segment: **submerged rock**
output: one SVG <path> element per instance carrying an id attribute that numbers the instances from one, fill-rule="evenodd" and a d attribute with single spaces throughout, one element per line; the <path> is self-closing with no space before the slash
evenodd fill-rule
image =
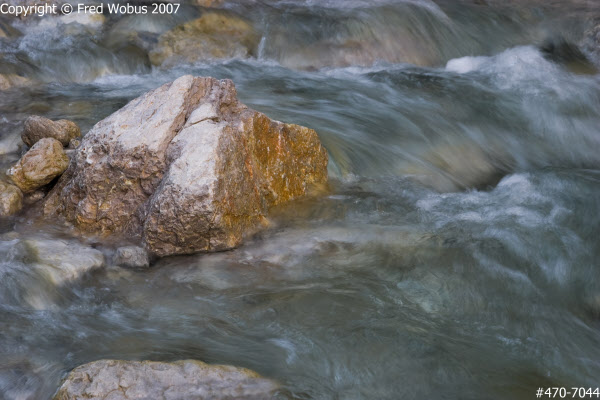
<path id="1" fill-rule="evenodd" d="M 7 90 L 12 88 L 26 86 L 30 84 L 31 82 L 29 79 L 16 74 L 9 73 L 5 74 L 0 73 L 0 90 Z"/>
<path id="2" fill-rule="evenodd" d="M 55 285 L 59 285 L 79 279 L 85 273 L 104 266 L 104 255 L 98 250 L 89 247 L 74 241 L 30 238 L 21 240 L 20 245 L 24 247 L 25 261 Z"/>
<path id="3" fill-rule="evenodd" d="M 69 160 L 63 149 L 62 145 L 58 140 L 51 138 L 43 138 L 33 145 L 33 146 L 13 167 L 8 170 L 7 174 L 14 184 L 18 187 L 25 193 L 32 192 L 46 185 L 59 176 L 66 170 L 69 164 Z"/>
<path id="4" fill-rule="evenodd" d="M 9 22 L 4 19 L 5 18 L 0 17 L 0 38 L 10 38 L 19 36 L 21 34 L 17 29 L 13 28 Z"/>
<path id="5" fill-rule="evenodd" d="M 131 268 L 149 268 L 149 257 L 147 252 L 144 248 L 137 246 L 125 246 L 117 249 L 115 256 L 113 261 L 115 265 Z"/>
<path id="6" fill-rule="evenodd" d="M 172 363 L 145 361 L 100 360 L 75 368 L 68 376 L 54 397 L 53 400 L 100 399 L 123 400 L 134 399 L 157 399 L 161 398 L 174 400 L 193 399 L 272 399 L 278 384 L 248 369 L 219 365 L 210 365 L 194 360 L 177 361 Z"/>
<path id="7" fill-rule="evenodd" d="M 39 116 L 31 116 L 25 121 L 24 130 L 21 136 L 22 140 L 27 146 L 31 147 L 41 139 L 46 138 L 53 138 L 61 142 L 64 147 L 68 146 L 71 140 L 78 138 L 82 135 L 80 129 L 74 122 L 67 120 L 61 120 L 55 121 Z"/>
<path id="8" fill-rule="evenodd" d="M 507 154 L 500 150 L 490 151 L 472 143 L 463 142 L 455 144 L 446 144 L 435 146 L 421 155 L 421 163 L 415 163 L 401 167 L 400 172 L 410 176 L 417 181 L 440 192 L 450 192 L 476 188 L 484 188 L 495 185 L 509 170 L 513 161 Z"/>
<path id="9" fill-rule="evenodd" d="M 585 31 L 584 36 L 581 42 L 582 49 L 592 58 L 596 65 L 600 67 L 600 23 L 598 23 Z"/>
<path id="10" fill-rule="evenodd" d="M 0 181 L 0 217 L 10 216 L 15 214 L 21 210 L 23 206 L 23 194 L 19 188 L 11 184 Z"/>
<path id="11" fill-rule="evenodd" d="M 582 74 L 595 74 L 597 70 L 580 49 L 574 44 L 561 37 L 557 38 L 551 38 L 547 40 L 540 46 L 540 50 L 546 59 L 562 65 L 572 72 Z"/>
<path id="12" fill-rule="evenodd" d="M 206 12 L 199 18 L 180 25 L 160 36 L 159 41 L 155 48 L 149 53 L 150 61 L 156 66 L 165 65 L 170 66 L 182 62 L 193 62 L 210 59 L 221 58 L 232 58 L 236 57 L 243 58 L 250 56 L 258 44 L 260 38 L 256 33 L 251 24 L 242 18 L 232 15 L 214 12 Z"/>
<path id="13" fill-rule="evenodd" d="M 263 223 L 269 208 L 306 194 L 312 185 L 324 184 L 327 179 L 327 153 L 321 145 L 316 132 L 304 127 L 274 121 L 238 102 L 233 81 L 185 76 L 143 95 L 96 125 L 85 137 L 78 149 L 74 161 L 44 202 L 44 214 L 51 219 L 60 216 L 84 232 L 104 235 L 125 235 L 143 240 L 147 249 L 158 256 L 230 249 L 240 244 L 244 236 L 253 232 Z"/>
<path id="14" fill-rule="evenodd" d="M 198 6 L 205 7 L 217 7 L 221 5 L 225 1 L 223 0 L 196 0 L 195 2 Z"/>

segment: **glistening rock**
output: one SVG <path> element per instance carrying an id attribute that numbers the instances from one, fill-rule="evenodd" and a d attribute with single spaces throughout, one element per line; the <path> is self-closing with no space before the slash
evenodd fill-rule
<path id="1" fill-rule="evenodd" d="M 245 235 L 255 231 L 265 219 L 269 208 L 306 194 L 312 185 L 324 184 L 327 179 L 327 154 L 314 130 L 273 120 L 239 103 L 233 81 L 185 76 L 141 96 L 93 127 L 82 141 L 70 166 L 44 202 L 44 214 L 49 217 L 61 216 L 82 231 L 102 236 L 119 235 L 142 239 L 149 251 L 160 256 L 229 249 L 239 245 Z"/>

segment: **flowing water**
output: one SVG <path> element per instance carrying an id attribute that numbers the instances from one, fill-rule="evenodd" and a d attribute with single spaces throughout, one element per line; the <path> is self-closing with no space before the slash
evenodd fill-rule
<path id="1" fill-rule="evenodd" d="M 0 164 L 7 167 L 18 158 L 21 123 L 30 114 L 75 120 L 84 131 L 140 94 L 185 74 L 234 79 L 241 101 L 273 118 L 315 128 L 329 153 L 331 187 L 329 192 L 272 211 L 272 227 L 233 252 L 157 259 L 148 271 L 130 271 L 109 265 L 113 249 L 98 243 L 83 242 L 54 227 L 39 230 L 22 217 L 0 221 L 0 399 L 50 399 L 68 370 L 101 358 L 166 360 L 189 359 L 247 367 L 281 382 L 281 399 L 531 399 L 538 387 L 600 386 L 600 77 L 594 66 L 600 49 L 587 35 L 600 21 L 600 4 L 594 1 L 325 0 L 249 1 L 224 2 L 224 14 L 245 16 L 261 37 L 248 58 L 182 63 L 167 68 L 151 67 L 144 45 L 176 25 L 201 16 L 205 9 L 184 4 L 176 16 L 108 16 L 104 23 L 80 17 L 8 20 L 22 34 L 0 40 L 0 72 L 24 74 L 34 84 L 0 92 Z M 68 271 L 93 262 L 102 252 L 107 264 L 76 279 Z"/>

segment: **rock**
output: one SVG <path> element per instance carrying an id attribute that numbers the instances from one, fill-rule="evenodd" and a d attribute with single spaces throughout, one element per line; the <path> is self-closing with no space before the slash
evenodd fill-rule
<path id="1" fill-rule="evenodd" d="M 4 136 L 0 140 L 0 155 L 4 155 L 12 153 L 17 153 L 22 145 L 22 142 L 20 136 L 17 132 L 11 132 Z"/>
<path id="2" fill-rule="evenodd" d="M 37 190 L 35 191 L 27 194 L 24 199 L 24 204 L 27 205 L 31 205 L 41 200 L 45 197 L 47 193 L 45 191 L 41 190 Z"/>
<path id="3" fill-rule="evenodd" d="M 588 29 L 584 32 L 584 36 L 580 44 L 582 48 L 590 57 L 594 61 L 596 65 L 600 67 L 600 23 L 597 22 L 595 25 Z"/>
<path id="4" fill-rule="evenodd" d="M 23 206 L 23 195 L 20 189 L 13 185 L 0 181 L 0 217 L 4 217 L 13 215 L 20 211 Z"/>
<path id="5" fill-rule="evenodd" d="M 185 76 L 143 95 L 93 127 L 82 141 L 73 163 L 44 201 L 43 214 L 53 220 L 59 215 L 81 231 L 105 236 L 121 235 L 142 240 L 149 251 L 159 256 L 231 249 L 240 244 L 244 236 L 253 232 L 263 223 L 269 208 L 306 194 L 311 186 L 323 184 L 327 181 L 327 153 L 320 143 L 316 132 L 304 127 L 274 121 L 238 102 L 233 81 Z"/>
<path id="6" fill-rule="evenodd" d="M 195 3 L 199 6 L 208 8 L 211 7 L 217 7 L 221 5 L 224 1 L 225 0 L 196 0 Z"/>
<path id="7" fill-rule="evenodd" d="M 77 139 L 71 139 L 68 145 L 68 148 L 71 149 L 76 149 L 81 144 L 81 140 Z"/>
<path id="8" fill-rule="evenodd" d="M 101 251 L 89 247 L 74 241 L 32 238 L 21 240 L 20 244 L 24 249 L 25 259 L 24 261 L 43 275 L 54 285 L 60 285 L 77 280 L 84 274 L 93 270 L 104 266 L 104 257 Z"/>
<path id="9" fill-rule="evenodd" d="M 181 62 L 193 62 L 210 59 L 221 58 L 244 58 L 253 54 L 258 45 L 260 39 L 250 23 L 239 17 L 229 14 L 213 12 L 206 12 L 201 17 L 178 26 L 160 36 L 157 46 L 149 54 L 150 61 L 154 65 L 171 66 Z"/>
<path id="10" fill-rule="evenodd" d="M 0 73 L 0 90 L 7 90 L 12 88 L 26 86 L 32 82 L 28 79 L 19 75 L 10 73 L 6 74 Z"/>
<path id="11" fill-rule="evenodd" d="M 540 47 L 540 50 L 546 59 L 562 65 L 573 73 L 586 74 L 594 74 L 598 71 L 585 55 L 575 44 L 571 43 L 562 37 L 548 38 Z"/>
<path id="12" fill-rule="evenodd" d="M 59 176 L 66 170 L 69 164 L 69 160 L 63 149 L 62 145 L 58 140 L 51 138 L 43 138 L 33 145 L 33 147 L 11 168 L 7 172 L 8 176 L 16 186 L 20 188 L 25 193 L 32 192 L 46 185 Z"/>
<path id="13" fill-rule="evenodd" d="M 417 181 L 440 192 L 452 192 L 475 188 L 484 188 L 495 185 L 510 169 L 513 162 L 508 154 L 492 145 L 486 150 L 476 144 L 467 142 L 440 144 L 430 148 L 421 155 L 421 162 L 408 164 L 401 167 L 400 172 L 411 177 Z"/>
<path id="14" fill-rule="evenodd" d="M 9 22 L 3 18 L 0 18 L 0 38 L 10 38 L 19 36 L 21 34 L 17 29 L 13 28 Z"/>
<path id="15" fill-rule="evenodd" d="M 137 246 L 125 246 L 117 249 L 115 256 L 113 261 L 115 265 L 131 268 L 149 268 L 149 257 L 147 252 L 144 248 Z"/>
<path id="16" fill-rule="evenodd" d="M 231 366 L 211 365 L 192 360 L 179 361 L 171 363 L 144 361 L 132 361 L 100 360 L 75 368 L 68 376 L 54 397 L 53 400 L 100 399 L 123 400 L 134 399 L 210 399 L 214 400 L 223 399 L 272 399 L 277 388 L 276 382 L 261 377 L 251 370 Z"/>
<path id="17" fill-rule="evenodd" d="M 24 130 L 21 136 L 22 140 L 27 146 L 31 147 L 41 139 L 46 138 L 53 138 L 61 142 L 62 145 L 66 147 L 70 144 L 70 141 L 81 137 L 81 131 L 77 124 L 68 120 L 61 120 L 55 121 L 39 116 L 29 116 L 25 122 L 24 126 Z"/>

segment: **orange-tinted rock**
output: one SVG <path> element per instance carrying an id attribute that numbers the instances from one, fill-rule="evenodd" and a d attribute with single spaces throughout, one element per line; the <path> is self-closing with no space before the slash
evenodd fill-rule
<path id="1" fill-rule="evenodd" d="M 327 154 L 314 131 L 305 127 L 273 121 L 239 102 L 232 81 L 184 76 L 136 99 L 98 124 L 86 135 L 78 148 L 74 162 L 44 202 L 44 212 L 48 216 L 60 215 L 82 231 L 106 236 L 115 234 L 141 238 L 150 252 L 161 256 L 230 249 L 240 244 L 245 236 L 261 228 L 271 206 L 305 195 L 311 186 L 325 183 L 327 179 Z"/>

